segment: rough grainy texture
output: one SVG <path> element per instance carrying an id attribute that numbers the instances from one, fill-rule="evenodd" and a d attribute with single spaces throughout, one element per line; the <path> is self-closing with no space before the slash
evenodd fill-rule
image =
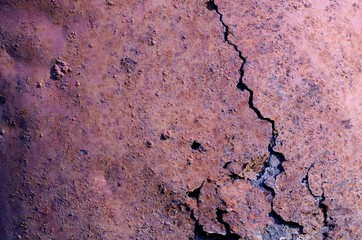
<path id="1" fill-rule="evenodd" d="M 254 91 L 254 103 L 263 114 L 275 120 L 279 133 L 276 150 L 283 153 L 287 160 L 283 164 L 285 172 L 278 176 L 274 188 L 276 196 L 273 201 L 275 211 L 285 219 L 297 222 L 304 226 L 304 233 L 319 239 L 321 232 L 334 239 L 360 239 L 362 235 L 361 165 L 361 122 L 362 101 L 361 94 L 361 30 L 362 15 L 359 14 L 362 1 L 293 1 L 221 1 L 216 2 L 225 22 L 230 28 L 230 39 L 237 45 L 247 59 L 244 82 Z"/>
<path id="2" fill-rule="evenodd" d="M 107 1 L 22 1 L 0 0 L 0 182 L 0 239 L 274 239 L 362 239 L 361 160 L 362 109 L 360 55 L 362 19 L 359 2 L 301 1 L 171 1 L 149 0 Z"/>

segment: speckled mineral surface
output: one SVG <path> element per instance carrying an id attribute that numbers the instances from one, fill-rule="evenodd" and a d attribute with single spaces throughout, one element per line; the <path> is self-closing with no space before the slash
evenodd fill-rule
<path id="1" fill-rule="evenodd" d="M 146 0 L 106 1 L 102 0 L 50 1 L 0 0 L 0 239 L 271 239 L 362 239 L 362 68 L 362 1 L 295 1 L 195 0 L 176 1 Z"/>

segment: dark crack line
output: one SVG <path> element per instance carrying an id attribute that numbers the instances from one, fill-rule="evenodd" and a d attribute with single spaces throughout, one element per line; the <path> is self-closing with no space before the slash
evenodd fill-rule
<path id="1" fill-rule="evenodd" d="M 198 203 L 199 201 L 199 197 L 201 192 L 201 188 L 203 187 L 205 181 L 203 181 L 201 185 L 199 185 L 201 186 L 197 188 L 192 191 L 187 192 L 186 195 L 189 197 L 195 198 L 197 201 Z"/>
<path id="2" fill-rule="evenodd" d="M 324 205 L 325 197 L 324 189 L 322 189 L 323 191 L 322 196 L 321 194 L 320 200 L 318 204 L 320 209 L 322 210 L 323 216 L 323 231 L 322 236 L 323 234 L 323 239 L 327 239 L 329 235 L 329 233 L 335 226 L 334 224 L 330 224 L 328 221 L 329 217 L 328 216 L 328 207 L 325 203 Z"/>
<path id="3" fill-rule="evenodd" d="M 261 112 L 256 106 L 255 108 L 253 101 L 254 97 L 254 93 L 243 81 L 244 75 L 245 73 L 244 68 L 247 61 L 246 57 L 244 57 L 241 51 L 236 44 L 233 43 L 229 38 L 229 27 L 223 20 L 223 15 L 219 12 L 218 7 L 213 0 L 206 2 L 208 10 L 215 10 L 219 17 L 219 21 L 220 21 L 224 29 L 224 41 L 234 48 L 234 50 L 238 53 L 238 57 L 243 61 L 239 70 L 240 75 L 238 85 L 237 83 L 237 88 L 242 91 L 246 90 L 249 94 L 249 97 L 248 102 L 249 106 L 255 113 L 259 119 L 269 122 L 271 124 L 272 128 L 273 141 L 271 141 L 271 147 L 275 147 L 275 142 L 274 140 L 277 136 L 277 132 L 275 128 L 275 121 L 267 117 L 264 117 Z"/>
<path id="4" fill-rule="evenodd" d="M 193 210 L 189 209 L 191 213 L 191 219 L 195 221 L 194 233 L 195 235 L 195 240 L 236 240 L 241 239 L 241 236 L 237 234 L 232 232 L 229 224 L 223 220 L 223 215 L 228 212 L 225 212 L 227 211 L 222 209 L 216 208 L 217 221 L 223 225 L 224 225 L 226 233 L 223 235 L 216 233 L 209 233 L 205 231 L 204 231 L 203 227 L 195 216 L 195 214 Z M 201 200 L 199 200 L 201 192 L 201 190 L 203 186 L 205 181 L 203 181 L 201 185 L 197 188 L 192 191 L 188 192 L 187 191 L 187 196 L 196 199 L 198 205 L 200 201 Z M 214 189 L 217 191 L 217 188 Z"/>
<path id="5" fill-rule="evenodd" d="M 227 211 L 222 209 L 217 209 L 216 215 L 217 213 L 217 218 L 218 222 L 224 225 L 226 232 L 225 238 L 223 239 L 232 240 L 236 240 L 241 238 L 241 236 L 235 233 L 231 232 L 231 228 L 229 223 L 225 222 L 223 219 L 223 215 L 227 213 Z"/>
<path id="6" fill-rule="evenodd" d="M 297 229 L 298 233 L 301 234 L 303 233 L 303 225 L 302 227 L 299 223 L 291 221 L 287 221 L 284 219 L 276 212 L 275 211 L 273 207 L 273 201 L 271 201 L 271 211 L 269 214 L 269 216 L 273 218 L 275 220 L 276 224 L 283 225 L 287 226 L 294 229 Z M 275 190 L 272 188 L 264 184 L 262 187 L 266 190 L 270 192 L 273 198 L 275 197 Z"/>
<path id="7" fill-rule="evenodd" d="M 310 194 L 311 195 L 318 201 L 320 201 L 320 197 L 322 196 L 315 195 L 312 191 L 310 187 L 309 180 L 309 171 L 314 167 L 315 163 L 316 162 L 312 163 L 307 169 L 307 172 L 305 176 L 302 180 L 302 183 L 306 183 L 305 184 Z"/>
<path id="8" fill-rule="evenodd" d="M 204 231 L 202 225 L 200 225 L 199 221 L 195 220 L 195 228 L 194 230 L 195 240 L 238 240 L 242 238 L 238 235 L 233 233 L 228 233 L 225 235 L 223 235 L 215 233 L 208 233 Z M 226 224 L 225 226 L 227 226 Z"/>
<path id="9" fill-rule="evenodd" d="M 328 220 L 328 206 L 324 203 L 325 199 L 325 195 L 323 187 L 321 187 L 322 191 L 322 195 L 319 196 L 314 194 L 310 187 L 309 180 L 309 174 L 310 170 L 314 167 L 315 163 L 315 162 L 308 167 L 307 172 L 305 176 L 302 181 L 306 186 L 309 192 L 314 198 L 318 203 L 318 207 L 321 209 L 323 216 L 323 226 L 322 231 L 323 239 L 327 239 L 328 237 L 328 233 L 335 227 L 334 225 L 329 223 Z"/>
<path id="10" fill-rule="evenodd" d="M 219 17 L 219 21 L 220 21 L 224 29 L 224 41 L 234 48 L 234 50 L 238 53 L 238 57 L 243 61 L 239 69 L 239 75 L 240 73 L 239 81 L 237 85 L 237 88 L 242 91 L 246 91 L 249 93 L 249 97 L 248 102 L 249 108 L 251 108 L 260 120 L 266 121 L 271 124 L 272 130 L 272 136 L 270 140 L 269 146 L 269 150 L 271 154 L 278 155 L 282 155 L 282 153 L 277 152 L 273 149 L 276 145 L 276 140 L 278 136 L 278 132 L 275 125 L 275 121 L 268 117 L 263 116 L 261 112 L 254 104 L 254 93 L 243 81 L 244 76 L 245 72 L 244 68 L 247 62 L 246 58 L 239 49 L 237 45 L 232 42 L 229 38 L 230 32 L 229 27 L 223 20 L 223 14 L 219 13 L 218 7 L 213 0 L 211 0 L 206 3 L 209 10 L 215 10 Z"/>
<path id="11" fill-rule="evenodd" d="M 238 53 L 238 57 L 242 60 L 242 63 L 239 70 L 240 77 L 238 82 L 237 87 L 240 91 L 247 91 L 249 94 L 248 104 L 250 109 L 252 109 L 260 120 L 266 121 L 271 124 L 272 131 L 268 149 L 270 156 L 273 155 L 278 158 L 280 162 L 278 168 L 281 170 L 280 173 L 273 177 L 276 177 L 284 171 L 282 164 L 285 160 L 285 158 L 283 154 L 274 150 L 274 148 L 276 145 L 276 141 L 278 136 L 278 132 L 275 125 L 275 121 L 269 117 L 265 117 L 257 107 L 256 108 L 253 101 L 254 99 L 254 93 L 243 81 L 245 73 L 244 67 L 247 62 L 246 58 L 239 49 L 237 45 L 232 42 L 229 38 L 230 32 L 229 27 L 223 20 L 223 14 L 219 11 L 218 7 L 213 0 L 209 0 L 211 1 L 206 2 L 207 9 L 210 10 L 216 11 L 216 12 L 223 27 L 224 35 L 224 41 L 228 43 L 228 45 L 232 46 L 234 50 Z M 283 224 L 293 228 L 298 228 L 300 233 L 304 232 L 303 231 L 303 226 L 297 223 L 285 221 L 281 216 L 277 214 L 273 208 L 273 201 L 271 201 L 271 210 L 270 216 L 274 218 L 275 222 L 278 224 Z M 271 193 L 274 199 L 275 193 L 273 188 L 267 187 L 263 181 L 260 186 Z M 268 163 L 265 163 L 263 171 L 257 175 L 263 176 Z"/>

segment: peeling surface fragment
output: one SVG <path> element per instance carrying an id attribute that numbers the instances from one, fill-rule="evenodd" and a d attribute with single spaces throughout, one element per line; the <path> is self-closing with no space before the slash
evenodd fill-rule
<path id="1" fill-rule="evenodd" d="M 271 195 L 265 190 L 252 187 L 250 183 L 244 180 L 237 180 L 232 182 L 228 182 L 219 188 L 220 197 L 224 204 L 226 213 L 223 216 L 223 220 L 230 225 L 231 231 L 239 235 L 243 238 L 252 237 L 260 237 L 267 225 L 273 225 L 273 220 L 269 216 L 271 209 L 270 203 L 271 199 Z"/>

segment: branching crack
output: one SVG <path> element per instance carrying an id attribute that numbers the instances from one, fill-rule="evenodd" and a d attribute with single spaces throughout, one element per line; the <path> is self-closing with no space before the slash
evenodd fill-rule
<path id="1" fill-rule="evenodd" d="M 302 181 L 306 186 L 309 192 L 315 199 L 318 203 L 318 207 L 321 209 L 323 216 L 323 227 L 322 229 L 323 239 L 327 239 L 329 231 L 330 231 L 335 227 L 334 224 L 329 223 L 328 218 L 329 220 L 328 213 L 328 206 L 324 203 L 325 199 L 325 195 L 323 186 L 321 187 L 322 191 L 322 195 L 315 195 L 310 187 L 309 180 L 309 174 L 310 170 L 314 167 L 315 163 L 315 162 L 308 167 L 307 172 L 305 176 Z"/>
<path id="2" fill-rule="evenodd" d="M 198 202 L 200 194 L 202 186 L 203 186 L 204 182 L 202 182 L 201 186 L 192 191 L 188 192 L 187 191 L 187 196 L 190 197 L 195 198 Z"/>
<path id="3" fill-rule="evenodd" d="M 256 106 L 255 108 L 253 101 L 254 97 L 254 93 L 243 81 L 244 75 L 245 73 L 244 68 L 247 61 L 246 57 L 244 57 L 241 51 L 236 44 L 233 43 L 229 38 L 230 33 L 229 28 L 229 27 L 223 20 L 223 16 L 224 15 L 219 12 L 218 7 L 213 0 L 211 0 L 206 3 L 209 10 L 215 10 L 219 17 L 219 21 L 220 21 L 224 29 L 224 41 L 234 48 L 234 50 L 238 53 L 238 57 L 242 60 L 241 68 L 240 66 L 239 73 L 240 75 L 238 85 L 237 83 L 237 88 L 242 91 L 246 90 L 249 94 L 249 97 L 248 102 L 249 106 L 255 113 L 259 119 L 266 121 L 271 124 L 272 128 L 272 137 L 270 142 L 270 146 L 272 149 L 275 145 L 275 141 L 277 137 L 277 131 L 275 127 L 275 121 L 267 117 L 264 117 L 261 112 Z"/>
<path id="4" fill-rule="evenodd" d="M 231 228 L 229 224 L 223 220 L 223 215 L 228 212 L 226 210 L 218 209 L 217 210 L 216 215 L 217 213 L 217 218 L 218 222 L 224 225 L 226 230 L 226 234 L 224 239 L 233 240 L 239 239 L 242 237 L 239 235 L 231 232 Z"/>
<path id="5" fill-rule="evenodd" d="M 216 209 L 217 221 L 222 224 L 225 228 L 226 232 L 225 235 L 220 234 L 216 233 L 209 233 L 205 231 L 204 231 L 203 227 L 198 220 L 193 211 L 191 211 L 191 217 L 195 222 L 194 235 L 195 233 L 195 240 L 237 240 L 241 238 L 241 236 L 232 232 L 231 233 L 231 228 L 229 224 L 223 220 L 223 215 L 228 212 L 225 211 L 227 210 L 219 209 L 220 208 Z M 187 196 L 193 198 L 199 203 L 201 190 L 204 184 L 204 182 L 203 182 L 200 187 L 197 188 L 192 191 L 188 192 L 187 191 Z"/>
<path id="6" fill-rule="evenodd" d="M 290 228 L 296 229 L 299 234 L 301 234 L 303 231 L 303 225 L 302 227 L 299 223 L 291 221 L 287 221 L 282 218 L 273 208 L 273 200 L 271 203 L 271 211 L 268 215 L 274 219 L 276 224 L 280 225 L 284 225 L 289 227 Z M 263 185 L 262 187 L 271 193 L 271 194 L 274 199 L 275 195 L 275 191 L 273 188 L 266 186 L 268 185 Z"/>
<path id="7" fill-rule="evenodd" d="M 229 26 L 225 23 L 223 19 L 223 14 L 219 10 L 217 5 L 213 0 L 209 0 L 206 4 L 208 10 L 215 11 L 219 17 L 219 20 L 223 27 L 224 35 L 224 41 L 228 43 L 237 52 L 238 56 L 242 61 L 239 71 L 240 76 L 238 81 L 237 88 L 241 91 L 247 91 L 249 95 L 248 103 L 250 110 L 251 108 L 260 120 L 266 121 L 271 124 L 271 130 L 272 128 L 271 137 L 269 143 L 268 149 L 270 157 L 265 163 L 262 172 L 258 174 L 258 185 L 271 193 L 274 199 L 275 193 L 273 189 L 265 185 L 265 181 L 268 179 L 265 176 L 265 172 L 269 165 L 270 158 L 274 157 L 278 159 L 278 165 L 274 167 L 279 171 L 273 171 L 273 177 L 275 178 L 284 171 L 282 164 L 285 160 L 285 158 L 283 154 L 274 150 L 274 149 L 278 135 L 274 120 L 268 117 L 263 116 L 261 112 L 254 104 L 254 93 L 243 81 L 244 76 L 245 72 L 244 68 L 247 61 L 246 57 L 242 53 L 239 49 L 237 45 L 232 42 L 229 38 L 230 33 Z M 297 223 L 285 221 L 281 216 L 277 214 L 273 208 L 273 201 L 271 201 L 271 209 L 270 216 L 275 219 L 276 224 L 281 224 L 293 228 L 297 228 L 301 234 L 303 231 L 303 226 Z"/>

